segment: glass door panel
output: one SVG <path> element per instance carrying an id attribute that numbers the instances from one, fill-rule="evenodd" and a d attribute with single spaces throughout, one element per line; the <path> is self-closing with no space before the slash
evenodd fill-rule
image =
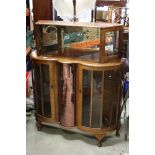
<path id="1" fill-rule="evenodd" d="M 101 123 L 102 116 L 102 112 L 103 96 L 103 72 L 101 71 L 93 71 L 93 85 L 92 100 L 92 114 L 91 127 L 94 128 L 100 128 L 101 124 L 100 121 Z"/>
<path id="2" fill-rule="evenodd" d="M 43 115 L 46 117 L 52 117 L 52 110 L 51 112 L 52 106 L 51 108 L 52 103 L 51 103 L 52 101 L 50 95 L 51 97 L 50 83 L 49 66 L 49 64 L 38 64 L 34 62 L 33 63 L 33 81 L 34 93 L 35 109 L 36 109 L 38 114 Z"/>
<path id="3" fill-rule="evenodd" d="M 113 100 L 112 103 L 113 101 L 112 114 L 111 125 L 115 125 L 117 121 L 118 113 L 118 106 L 120 101 L 119 100 L 120 85 L 121 74 L 119 70 L 115 70 L 117 71 L 114 71 L 115 77 L 114 75 L 115 79 L 114 77 L 114 81 L 113 85 L 114 84 L 113 96 Z"/>
<path id="4" fill-rule="evenodd" d="M 92 71 L 88 70 L 83 70 L 82 85 L 82 125 L 88 127 L 90 126 L 90 109 L 91 93 L 91 77 Z"/>
<path id="5" fill-rule="evenodd" d="M 40 65 L 36 63 L 34 63 L 34 80 L 40 82 Z"/>
<path id="6" fill-rule="evenodd" d="M 52 105 L 50 98 L 50 87 L 49 72 L 49 65 L 43 64 L 41 64 L 41 68 L 42 82 L 42 88 L 43 104 L 43 110 L 44 116 L 49 117 L 51 117 L 51 103 Z"/>
<path id="7" fill-rule="evenodd" d="M 33 71 L 34 75 L 33 73 L 34 80 L 33 78 L 34 92 L 35 106 L 35 108 L 39 114 L 42 114 L 42 100 L 41 97 L 42 99 L 41 95 L 42 97 L 41 92 L 41 85 L 40 78 L 41 80 L 40 75 L 40 65 L 36 63 L 33 63 Z"/>
<path id="8" fill-rule="evenodd" d="M 82 76 L 80 80 L 82 80 L 82 82 L 80 88 L 82 89 L 81 98 L 81 102 L 83 103 L 79 103 L 83 107 L 78 108 L 82 108 L 81 119 L 81 126 L 85 127 L 102 129 L 100 128 L 107 128 L 116 125 L 117 121 L 118 113 L 118 108 L 120 100 L 120 90 L 121 74 L 120 70 L 96 70 L 92 66 L 92 68 L 84 66 L 81 69 L 80 73 Z"/>
<path id="9" fill-rule="evenodd" d="M 113 71 L 104 71 L 104 85 L 103 98 L 104 102 L 103 100 L 103 105 L 102 120 L 102 127 L 109 127 L 110 125 L 110 119 L 111 117 L 110 112 L 112 107 L 113 91 Z"/>

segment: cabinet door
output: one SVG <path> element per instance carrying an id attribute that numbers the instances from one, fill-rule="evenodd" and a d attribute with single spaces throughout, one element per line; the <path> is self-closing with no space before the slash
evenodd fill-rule
<path id="1" fill-rule="evenodd" d="M 54 113 L 55 112 L 54 105 L 54 98 L 53 83 L 53 79 L 51 74 L 53 73 L 53 64 L 47 64 L 33 63 L 33 77 L 34 95 L 34 99 L 36 112 L 41 115 L 45 117 L 54 119 L 55 118 Z"/>
<path id="2" fill-rule="evenodd" d="M 101 129 L 116 126 L 118 113 L 118 109 L 120 101 L 120 96 L 121 72 L 118 70 L 108 70 L 100 69 L 93 67 L 88 67 L 80 65 L 79 72 L 80 76 L 78 76 L 82 79 L 79 79 L 79 91 L 78 110 L 82 110 L 78 112 L 79 116 L 78 122 L 78 126 L 82 127 Z"/>

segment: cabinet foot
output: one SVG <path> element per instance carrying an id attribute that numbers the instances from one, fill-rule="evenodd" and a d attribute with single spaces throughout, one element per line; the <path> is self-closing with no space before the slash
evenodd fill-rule
<path id="1" fill-rule="evenodd" d="M 118 132 L 117 130 L 115 135 L 118 137 L 120 137 L 120 135 L 119 130 Z"/>
<path id="2" fill-rule="evenodd" d="M 97 143 L 98 147 L 102 147 L 102 141 L 100 141 L 99 143 L 98 141 L 98 145 Z"/>
<path id="3" fill-rule="evenodd" d="M 116 129 L 116 134 L 114 134 L 118 137 L 120 137 L 120 132 L 119 134 L 120 131 L 121 123 L 119 123 L 117 128 Z"/>
<path id="4" fill-rule="evenodd" d="M 105 134 L 101 134 L 103 135 L 100 134 L 99 135 L 95 135 L 95 136 L 98 141 L 97 145 L 99 146 L 97 147 L 102 147 L 103 138 L 105 137 Z"/>
<path id="5" fill-rule="evenodd" d="M 36 124 L 37 130 L 40 131 L 42 127 L 42 126 L 41 122 L 37 121 Z"/>

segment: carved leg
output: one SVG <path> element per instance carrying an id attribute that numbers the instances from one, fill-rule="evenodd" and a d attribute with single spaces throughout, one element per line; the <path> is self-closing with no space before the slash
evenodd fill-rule
<path id="1" fill-rule="evenodd" d="M 98 141 L 98 145 L 97 143 L 98 147 L 102 147 L 102 142 L 105 135 L 105 134 L 100 135 L 102 134 L 96 134 L 95 136 Z"/>
<path id="2" fill-rule="evenodd" d="M 41 122 L 40 121 L 36 121 L 36 126 L 39 132 L 41 130 L 42 126 Z"/>

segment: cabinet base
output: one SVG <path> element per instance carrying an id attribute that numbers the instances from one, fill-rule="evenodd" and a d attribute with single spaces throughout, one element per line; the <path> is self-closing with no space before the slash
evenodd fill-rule
<path id="1" fill-rule="evenodd" d="M 97 140 L 98 141 L 97 144 L 98 147 L 102 147 L 102 143 L 104 138 L 108 132 L 111 132 L 116 131 L 116 135 L 118 136 L 120 135 L 119 133 L 119 129 L 121 128 L 114 128 L 110 130 L 110 128 L 102 132 L 103 131 L 99 131 L 94 133 L 93 130 L 93 129 L 88 131 L 81 129 L 76 126 L 72 127 L 66 127 L 62 126 L 59 122 L 52 122 L 47 120 L 49 119 L 45 120 L 44 121 L 44 117 L 36 114 L 35 117 L 36 115 L 36 126 L 38 131 L 40 131 L 41 130 L 43 125 L 52 126 L 57 127 L 55 128 L 62 129 L 68 131 L 74 132 L 86 135 L 90 135 L 94 136 Z"/>

